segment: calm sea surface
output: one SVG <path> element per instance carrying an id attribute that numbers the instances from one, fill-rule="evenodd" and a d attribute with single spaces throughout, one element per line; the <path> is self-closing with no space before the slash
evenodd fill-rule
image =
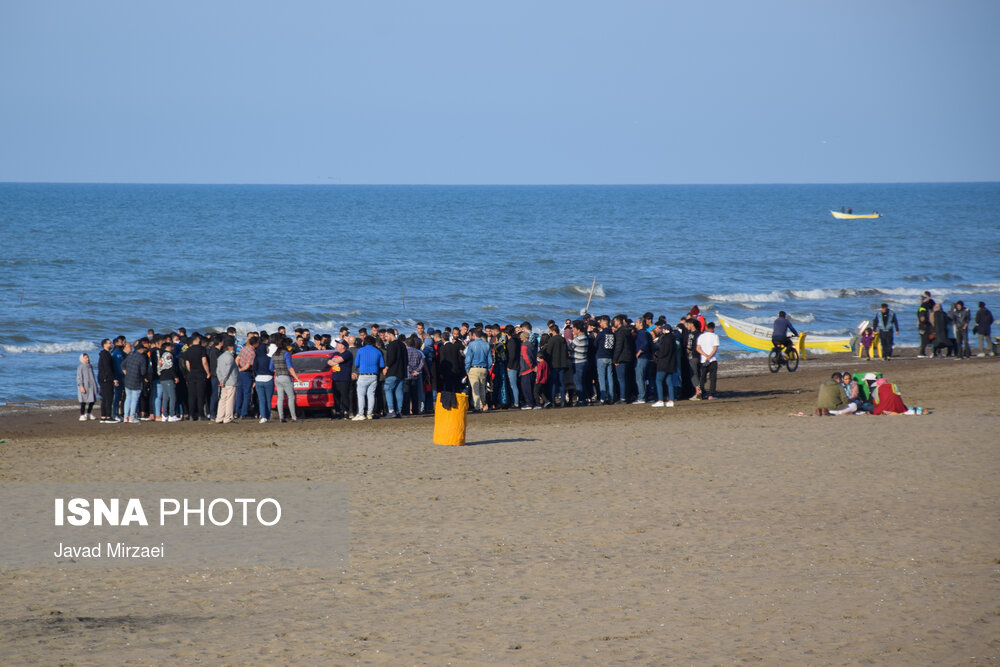
<path id="1" fill-rule="evenodd" d="M 592 313 L 639 313 L 649 310 L 675 320 L 691 307 L 766 323 L 782 308 L 806 331 L 828 334 L 847 332 L 886 300 L 900 315 L 902 344 L 915 344 L 915 307 L 925 288 L 948 303 L 961 298 L 974 310 L 981 299 L 1000 315 L 1000 184 L 866 184 L 862 185 L 469 187 L 399 186 L 212 186 L 0 184 L 0 402 L 73 397 L 78 353 L 96 353 L 98 340 L 120 334 L 136 339 L 149 327 L 165 332 L 181 325 L 189 331 L 234 325 L 240 330 L 306 325 L 316 332 L 334 332 L 344 323 L 353 329 L 375 322 L 411 329 L 418 319 L 433 327 L 469 322 L 559 321 L 579 313 L 596 276 Z M 835 221 L 828 212 L 843 206 L 885 214 L 877 221 Z M 723 349 L 739 353 L 723 336 Z"/>

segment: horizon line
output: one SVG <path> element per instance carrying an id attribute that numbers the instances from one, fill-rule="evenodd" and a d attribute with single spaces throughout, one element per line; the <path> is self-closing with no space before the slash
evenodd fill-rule
<path id="1" fill-rule="evenodd" d="M 905 185 L 966 184 L 999 184 L 1000 180 L 970 180 L 860 181 L 744 182 L 615 183 L 488 183 L 484 182 L 466 183 L 413 183 L 391 182 L 382 183 L 366 182 L 236 182 L 214 181 L 197 182 L 189 181 L 56 181 L 0 180 L 0 185 L 171 185 L 198 186 L 264 186 L 287 187 L 313 186 L 334 187 L 651 187 L 674 186 L 747 186 L 798 185 Z"/>

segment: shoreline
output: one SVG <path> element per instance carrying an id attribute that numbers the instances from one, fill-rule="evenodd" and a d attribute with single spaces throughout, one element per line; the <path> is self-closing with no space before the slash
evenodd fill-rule
<path id="1" fill-rule="evenodd" d="M 937 359 L 932 358 L 920 359 L 916 357 L 918 347 L 896 346 L 894 351 L 898 354 L 890 361 L 859 359 L 855 353 L 820 353 L 810 352 L 806 360 L 802 361 L 799 372 L 824 368 L 832 370 L 848 365 L 860 363 L 870 363 L 879 368 L 886 363 L 903 362 L 935 363 L 957 361 L 953 358 Z M 769 376 L 766 356 L 721 359 L 718 374 L 719 379 L 739 377 Z M 38 409 L 77 409 L 80 403 L 71 398 L 58 399 L 38 399 L 0 403 L 0 416 Z M 782 369 L 777 375 L 785 374 L 786 370 Z M 95 410 L 99 403 L 99 399 L 95 405 Z M 975 355 L 970 359 L 976 359 Z"/>

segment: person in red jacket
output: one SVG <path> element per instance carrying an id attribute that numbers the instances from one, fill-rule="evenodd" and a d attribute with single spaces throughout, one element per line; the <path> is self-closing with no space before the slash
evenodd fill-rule
<path id="1" fill-rule="evenodd" d="M 535 369 L 534 400 L 535 404 L 535 409 L 540 409 L 550 403 L 549 388 L 550 377 L 551 375 L 549 362 L 544 358 L 542 353 L 537 354 L 537 363 Z"/>
<path id="2" fill-rule="evenodd" d="M 902 414 L 907 412 L 907 408 L 903 402 L 901 397 L 895 385 L 888 383 L 883 377 L 876 381 L 872 397 L 874 405 L 872 412 L 874 415 L 887 414 Z"/>

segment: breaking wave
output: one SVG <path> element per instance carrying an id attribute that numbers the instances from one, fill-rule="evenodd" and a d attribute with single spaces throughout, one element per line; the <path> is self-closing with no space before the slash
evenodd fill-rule
<path id="1" fill-rule="evenodd" d="M 832 288 L 810 289 L 788 289 L 757 293 L 736 292 L 732 293 L 703 295 L 705 299 L 713 302 L 744 304 L 776 303 L 794 300 L 825 300 L 864 297 L 905 299 L 912 298 L 919 299 L 923 292 L 923 288 L 897 287 L 893 288 Z M 963 294 L 990 293 L 1000 293 L 1000 283 L 966 283 L 951 287 L 931 289 L 932 294 L 944 296 Z"/>
<path id="2" fill-rule="evenodd" d="M 45 354 L 59 354 L 77 352 L 90 352 L 99 349 L 97 344 L 92 341 L 81 341 L 62 343 L 43 343 L 24 345 L 12 345 L 6 344 L 0 345 L 0 349 L 7 354 L 20 354 L 24 353 Z"/>

